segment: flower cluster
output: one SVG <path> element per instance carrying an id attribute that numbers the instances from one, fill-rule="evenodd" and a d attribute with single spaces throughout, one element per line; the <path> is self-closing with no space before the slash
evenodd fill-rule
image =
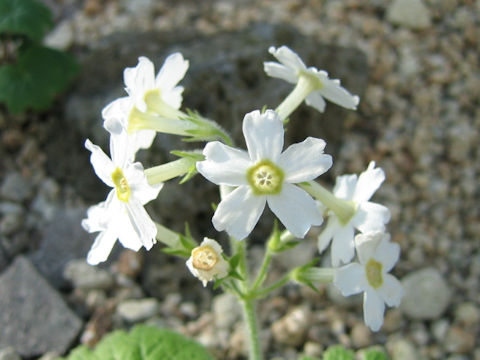
<path id="1" fill-rule="evenodd" d="M 266 277 L 262 272 L 252 286 L 238 286 L 236 281 L 244 280 L 247 272 L 239 262 L 240 253 L 229 257 L 215 240 L 206 238 L 199 246 L 191 237 L 178 234 L 152 221 L 143 206 L 158 196 L 164 181 L 185 174 L 184 182 L 197 172 L 221 188 L 221 198 L 211 220 L 216 231 L 226 231 L 232 240 L 233 249 L 253 231 L 267 205 L 286 229 L 280 236 L 276 227 L 268 246 L 262 271 L 268 267 L 272 253 L 284 251 L 295 245 L 294 238 L 304 238 L 312 226 L 322 226 L 325 216 L 327 220 L 317 240 L 320 254 L 331 244 L 332 269 L 317 268 L 311 263 L 292 271 L 292 279 L 310 284 L 316 281 L 332 281 L 346 297 L 364 291 L 364 317 L 368 326 L 375 331 L 382 325 L 385 304 L 398 307 L 403 291 L 399 282 L 389 273 L 399 257 L 399 245 L 391 242 L 385 228 L 391 214 L 385 206 L 369 201 L 385 179 L 385 172 L 372 161 L 361 175 L 344 175 L 338 177 L 331 193 L 315 180 L 332 167 L 332 157 L 324 153 L 326 141 L 310 136 L 302 142 L 284 147 L 284 122 L 303 101 L 323 113 L 327 100 L 354 111 L 359 103 L 359 97 L 351 94 L 325 72 L 305 65 L 298 55 L 285 46 L 268 50 L 279 62 L 264 62 L 264 70 L 269 75 L 296 85 L 294 89 L 276 109 L 254 110 L 244 116 L 242 128 L 247 150 L 234 147 L 230 137 L 215 123 L 194 112 L 181 110 L 183 87 L 178 85 L 190 65 L 180 53 L 170 55 L 156 76 L 153 63 L 145 57 L 140 57 L 137 67 L 124 69 L 124 81 L 127 95 L 108 104 L 102 112 L 104 127 L 110 134 L 110 158 L 97 146 L 87 140 L 85 146 L 91 153 L 91 162 L 96 173 L 104 183 L 112 188 L 105 201 L 90 208 L 82 224 L 87 231 L 99 233 L 87 257 L 90 265 L 105 261 L 117 239 L 127 248 L 138 250 L 142 247 L 149 250 L 157 240 L 166 245 L 170 253 L 187 257 L 187 269 L 205 285 L 211 280 L 244 298 L 254 298 L 263 294 L 260 288 Z M 143 165 L 135 161 L 136 151 L 150 147 L 156 132 L 188 137 L 192 140 L 207 142 L 201 152 L 175 152 L 181 159 L 144 170 Z M 358 262 L 351 262 L 357 255 Z"/>

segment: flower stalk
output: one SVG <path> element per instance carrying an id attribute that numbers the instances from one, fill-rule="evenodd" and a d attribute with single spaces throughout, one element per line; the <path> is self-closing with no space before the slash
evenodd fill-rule
<path id="1" fill-rule="evenodd" d="M 195 165 L 196 160 L 191 157 L 183 157 L 183 158 L 147 169 L 145 170 L 145 174 L 150 185 L 161 183 L 179 176 L 181 176 L 189 172 L 192 166 Z"/>
<path id="2" fill-rule="evenodd" d="M 292 91 L 275 110 L 279 115 L 282 121 L 285 121 L 290 115 L 305 99 L 309 94 L 317 88 L 318 82 L 311 78 L 307 76 L 300 76 L 296 85 Z"/>

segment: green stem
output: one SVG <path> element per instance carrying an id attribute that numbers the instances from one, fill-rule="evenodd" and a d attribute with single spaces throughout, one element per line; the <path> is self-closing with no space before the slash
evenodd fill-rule
<path id="1" fill-rule="evenodd" d="M 267 295 L 271 292 L 281 287 L 286 284 L 290 281 L 290 275 L 289 274 L 285 275 L 281 278 L 281 279 L 274 283 L 262 289 L 253 292 L 249 295 L 254 299 L 261 298 Z"/>
<path id="2" fill-rule="evenodd" d="M 254 291 L 258 289 L 263 283 L 266 277 L 268 268 L 272 259 L 273 255 L 269 248 L 267 247 L 260 269 L 256 278 L 251 288 L 251 291 Z"/>
<path id="3" fill-rule="evenodd" d="M 257 318 L 253 299 L 242 299 L 241 302 L 244 316 L 244 320 L 246 325 L 248 337 L 249 345 L 249 360 L 262 360 L 263 358 L 261 349 L 260 345 Z"/>

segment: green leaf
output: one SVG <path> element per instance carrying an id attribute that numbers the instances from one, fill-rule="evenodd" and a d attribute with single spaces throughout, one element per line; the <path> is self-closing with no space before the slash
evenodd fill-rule
<path id="1" fill-rule="evenodd" d="M 78 65 L 72 56 L 62 52 L 38 45 L 24 45 L 20 49 L 16 63 L 7 65 L 0 67 L 0 103 L 4 103 L 9 111 L 13 113 L 18 113 L 30 108 L 36 110 L 44 110 L 48 108 L 56 95 L 60 92 L 64 90 L 77 73 L 79 69 Z"/>
<path id="2" fill-rule="evenodd" d="M 40 42 L 46 33 L 53 25 L 52 15 L 49 9 L 40 2 L 32 0 L 0 0 L 0 34 L 17 35 L 21 35 L 25 36 L 31 40 L 36 42 Z"/>
<path id="3" fill-rule="evenodd" d="M 390 359 L 383 351 L 375 349 L 370 349 L 366 351 L 363 358 L 365 360 L 390 360 Z"/>
<path id="4" fill-rule="evenodd" d="M 213 357 L 199 344 L 192 340 L 170 330 L 162 329 L 146 326 L 137 326 L 128 333 L 124 331 L 115 331 L 100 341 L 94 350 L 90 350 L 83 345 L 75 349 L 65 358 L 59 358 L 58 360 L 149 360 L 213 360 Z"/>
<path id="5" fill-rule="evenodd" d="M 345 348 L 339 345 L 329 347 L 327 351 L 324 354 L 323 360 L 354 360 L 354 355 L 353 351 L 345 349 Z"/>
<path id="6" fill-rule="evenodd" d="M 298 360 L 320 360 L 320 359 L 313 357 L 307 356 L 303 356 Z"/>

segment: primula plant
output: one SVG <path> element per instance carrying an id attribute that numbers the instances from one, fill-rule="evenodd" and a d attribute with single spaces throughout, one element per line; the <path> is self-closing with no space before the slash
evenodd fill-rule
<path id="1" fill-rule="evenodd" d="M 364 321 L 371 330 L 378 331 L 383 323 L 385 306 L 399 306 L 403 291 L 400 282 L 389 273 L 399 258 L 399 245 L 391 242 L 385 228 L 391 215 L 387 208 L 369 200 L 385 179 L 385 172 L 372 161 L 359 176 L 354 174 L 338 176 L 332 192 L 319 183 L 318 178 L 332 167 L 332 156 L 324 153 L 326 141 L 310 136 L 300 143 L 284 145 L 285 126 L 296 126 L 288 117 L 304 102 L 323 113 L 327 100 L 351 110 L 356 109 L 360 99 L 342 87 L 339 80 L 330 79 L 326 72 L 305 65 L 298 55 L 286 46 L 268 50 L 279 62 L 265 62 L 264 67 L 266 74 L 295 84 L 291 93 L 274 109 L 253 109 L 243 117 L 242 127 L 247 149 L 237 148 L 228 133 L 215 122 L 191 110 L 181 111 L 183 87 L 178 84 L 187 72 L 189 64 L 180 53 L 169 55 L 157 75 L 151 60 L 141 56 L 136 67 L 124 69 L 124 79 L 127 95 L 108 104 L 103 111 L 104 127 L 110 134 L 110 157 L 87 139 L 84 146 L 91 152 L 91 162 L 96 174 L 111 190 L 105 201 L 91 207 L 82 225 L 88 232 L 99 232 L 86 260 L 93 266 L 107 259 L 117 239 L 124 247 L 135 250 L 161 245 L 164 251 L 186 259 L 186 270 L 201 281 L 205 288 L 209 283 L 235 295 L 243 310 L 251 360 L 263 359 L 256 312 L 256 301 L 290 282 L 302 283 L 315 289 L 322 283 L 333 283 L 345 296 L 364 293 Z M 212 218 L 213 227 L 220 232 L 226 231 L 230 239 L 229 244 L 222 244 L 214 239 L 205 238 L 200 244 L 189 234 L 180 234 L 152 220 L 143 206 L 159 196 L 164 182 L 181 177 L 180 185 L 198 172 L 207 180 L 219 186 L 219 199 Z M 331 245 L 331 267 L 321 267 L 320 257 L 307 264 L 291 269 L 273 283 L 266 282 L 272 258 L 299 244 L 313 226 L 321 227 L 317 242 L 320 255 Z M 138 150 L 149 148 L 157 131 L 204 144 L 203 149 L 196 151 L 171 151 L 180 159 L 146 168 L 134 159 Z M 267 205 L 278 219 L 265 242 L 264 258 L 256 274 L 249 268 L 248 239 Z"/>

